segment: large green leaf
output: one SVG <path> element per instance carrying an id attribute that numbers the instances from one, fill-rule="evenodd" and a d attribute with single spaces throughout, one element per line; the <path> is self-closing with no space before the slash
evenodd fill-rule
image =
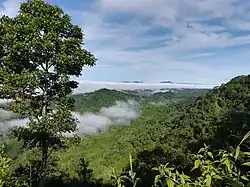
<path id="1" fill-rule="evenodd" d="M 237 148 L 235 154 L 235 160 L 237 160 L 240 152 L 240 146 L 237 146 Z"/>
<path id="2" fill-rule="evenodd" d="M 175 183 L 171 180 L 169 179 L 165 181 L 167 182 L 166 183 L 168 187 L 174 187 Z"/>
<path id="3" fill-rule="evenodd" d="M 250 130 L 243 138 L 240 143 L 239 145 L 241 145 L 246 139 L 250 137 Z"/>
<path id="4" fill-rule="evenodd" d="M 243 166 L 249 166 L 250 168 L 250 162 L 247 162 L 243 163 Z"/>
<path id="5" fill-rule="evenodd" d="M 243 152 L 244 155 L 250 156 L 250 152 Z"/>
<path id="6" fill-rule="evenodd" d="M 193 166 L 192 171 L 196 169 L 200 166 L 201 160 L 196 160 L 194 164 L 194 168 Z"/>

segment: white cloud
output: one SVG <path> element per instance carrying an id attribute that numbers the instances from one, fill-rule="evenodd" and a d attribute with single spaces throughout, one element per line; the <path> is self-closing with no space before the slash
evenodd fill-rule
<path id="1" fill-rule="evenodd" d="M 91 134 L 105 131 L 113 125 L 129 125 L 131 121 L 132 121 L 138 118 L 140 114 L 140 106 L 137 102 L 130 100 L 126 102 L 122 101 L 116 101 L 115 105 L 108 107 L 104 107 L 100 109 L 99 113 L 87 113 L 81 114 L 77 112 L 72 112 L 73 116 L 77 118 L 79 122 L 78 127 L 78 132 L 80 135 L 87 134 Z M 0 132 L 6 133 L 11 128 L 18 126 L 26 126 L 29 121 L 26 119 L 12 119 L 14 115 L 12 112 L 7 111 L 0 109 Z"/>
<path id="2" fill-rule="evenodd" d="M 235 47 L 245 45 L 250 43 L 250 35 L 245 33 L 243 35 L 232 33 L 227 23 L 244 12 L 246 15 L 250 15 L 247 11 L 246 7 L 250 7 L 250 4 L 239 3 L 241 0 L 227 0 L 223 1 L 219 0 L 157 0 L 153 1 L 149 0 L 99 0 L 95 7 L 99 11 L 93 12 L 85 12 L 82 18 L 85 20 L 83 25 L 86 35 L 86 47 L 93 52 L 98 58 L 96 70 L 105 74 L 104 72 L 113 72 L 119 70 L 120 74 L 130 74 L 126 77 L 137 77 L 145 81 L 153 80 L 158 81 L 164 79 L 182 79 L 182 81 L 212 83 L 221 83 L 221 80 L 225 80 L 234 75 L 233 70 L 224 73 L 220 73 L 220 71 L 226 72 L 224 69 L 216 69 L 207 62 L 203 63 L 201 59 L 203 58 L 215 56 L 210 54 L 215 54 L 220 55 L 219 50 L 231 47 Z M 117 24 L 112 25 L 112 22 L 108 22 L 106 16 L 112 12 L 118 14 L 122 12 L 127 13 L 132 13 L 135 15 L 125 24 Z M 146 32 L 159 26 L 167 31 L 165 35 L 145 35 Z M 152 49 L 147 49 L 135 51 L 129 50 L 123 50 L 129 48 L 144 47 L 149 45 Z M 222 62 L 226 66 L 227 64 L 234 63 L 230 58 L 231 54 L 223 57 L 226 59 Z M 200 57 L 200 61 L 189 61 L 195 57 Z M 160 48 L 152 47 L 155 43 L 159 43 Z M 94 71 L 87 69 L 86 71 L 94 73 Z M 210 57 L 212 65 L 214 59 Z M 203 53 L 198 51 L 203 49 Z M 96 75 L 100 80 L 100 76 Z"/>
<path id="3" fill-rule="evenodd" d="M 100 112 L 98 114 L 88 113 L 83 114 L 75 113 L 74 114 L 75 116 L 80 122 L 78 126 L 78 133 L 83 134 L 92 134 L 94 133 L 106 131 L 107 129 L 113 125 L 129 125 L 131 121 L 132 121 L 138 118 L 140 114 L 140 107 L 138 103 L 134 101 L 130 100 L 126 102 L 120 101 L 116 101 L 116 105 L 106 108 L 101 108 Z"/>
<path id="4" fill-rule="evenodd" d="M 14 17 L 17 13 L 20 6 L 20 3 L 24 1 L 25 0 L 4 0 L 2 4 L 2 9 L 0 6 L 0 16 L 5 15 L 12 17 Z"/>
<path id="5" fill-rule="evenodd" d="M 226 24 L 227 24 L 229 28 L 237 30 L 248 31 L 250 31 L 250 20 L 244 19 L 234 19 L 236 20 L 231 20 L 226 22 Z"/>
<path id="6" fill-rule="evenodd" d="M 220 54 L 220 50 L 230 47 L 239 47 L 250 43 L 250 33 L 241 31 L 250 31 L 247 18 L 249 14 L 250 2 L 242 0 L 133 0 L 97 0 L 93 2 L 91 9 L 85 9 L 81 7 L 77 10 L 70 7 L 66 7 L 66 11 L 73 17 L 73 21 L 83 27 L 86 36 L 85 47 L 96 55 L 98 59 L 96 68 L 86 68 L 85 72 L 94 72 L 89 74 L 84 78 L 103 79 L 113 76 L 113 80 L 119 79 L 120 75 L 128 78 L 137 76 L 145 81 L 153 80 L 158 81 L 164 79 L 172 79 L 192 82 L 219 83 L 234 74 L 233 69 L 227 72 L 223 69 L 215 69 L 213 63 L 213 59 Z M 125 23 L 113 20 L 118 19 L 121 13 L 125 15 L 129 14 L 132 15 Z M 153 30 L 157 30 L 159 27 L 167 33 L 159 35 L 155 34 L 146 34 Z M 231 54 L 224 56 L 224 66 L 234 62 L 230 59 Z M 7 0 L 4 7 L 10 7 L 10 3 L 14 3 L 14 0 Z M 8 14 L 13 14 L 17 3 L 10 9 Z M 206 57 L 210 57 L 211 62 L 202 63 Z M 138 51 L 128 50 L 134 48 L 138 48 Z M 211 58 L 209 54 L 217 53 Z M 246 56 L 239 56 L 239 58 L 246 58 Z M 113 75 L 116 70 L 118 75 Z M 64 4 L 63 0 L 59 6 Z M 189 59 L 193 59 L 192 63 Z M 219 73 L 223 71 L 226 73 Z"/>
<path id="7" fill-rule="evenodd" d="M 158 83 L 118 83 L 114 82 L 94 81 L 86 81 L 81 80 L 83 81 L 79 81 L 79 86 L 75 91 L 75 93 L 81 93 L 92 92 L 103 88 L 119 90 L 126 90 L 145 89 L 152 89 L 171 88 L 191 88 L 210 89 L 218 85 L 213 85 L 207 84 L 209 85 L 195 84 L 178 84 Z"/>
<path id="8" fill-rule="evenodd" d="M 214 53 L 196 53 L 198 54 L 193 54 L 182 57 L 182 59 L 190 59 L 197 58 L 206 57 L 213 56 L 216 54 Z"/>
<path id="9" fill-rule="evenodd" d="M 12 118 L 13 117 L 13 113 L 8 111 L 6 111 L 0 108 L 0 118 L 3 122 L 3 120 L 8 120 Z"/>
<path id="10" fill-rule="evenodd" d="M 0 135 L 3 131 L 4 133 L 6 132 L 11 128 L 15 127 L 16 126 L 22 126 L 27 125 L 25 124 L 29 121 L 25 119 L 13 119 L 14 115 L 15 117 L 14 113 L 13 113 L 9 111 L 4 110 L 0 108 Z"/>
<path id="11" fill-rule="evenodd" d="M 4 99 L 0 99 L 0 104 L 8 104 L 6 103 L 10 102 L 10 100 Z"/>

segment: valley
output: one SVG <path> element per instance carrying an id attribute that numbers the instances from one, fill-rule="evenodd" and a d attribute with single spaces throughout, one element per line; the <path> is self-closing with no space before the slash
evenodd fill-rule
<path id="1" fill-rule="evenodd" d="M 228 83 L 212 90 L 204 89 L 174 89 L 156 93 L 150 90 L 126 90 L 122 91 L 103 89 L 90 93 L 72 95 L 71 97 L 75 99 L 75 112 L 79 113 L 77 117 L 80 122 L 78 127 L 81 137 L 81 141 L 79 145 L 73 145 L 65 152 L 58 153 L 62 164 L 60 166 L 62 172 L 68 173 L 68 178 L 73 178 L 77 176 L 77 172 L 72 170 L 72 166 L 77 165 L 79 158 L 84 157 L 93 171 L 94 178 L 103 180 L 109 183 L 110 177 L 114 171 L 120 175 L 129 162 L 128 153 L 132 154 L 137 164 L 146 162 L 146 168 L 149 169 L 155 165 L 165 162 L 169 162 L 173 164 L 181 164 L 183 168 L 190 167 L 192 160 L 189 154 L 193 151 L 202 146 L 202 142 L 207 142 L 216 149 L 231 146 L 235 146 L 242 136 L 250 129 L 247 125 L 246 128 L 230 126 L 230 133 L 224 130 L 220 133 L 228 134 L 226 135 L 217 135 L 219 128 L 227 128 L 221 123 L 225 120 L 229 120 L 229 114 L 238 108 L 243 112 L 249 101 L 248 95 L 249 91 L 249 85 L 240 83 L 243 81 L 249 82 L 249 76 L 234 79 Z M 8 154 L 12 155 L 16 148 L 14 147 L 8 147 Z M 238 138 L 229 136 L 228 135 L 238 133 Z M 147 155 L 146 161 L 143 155 Z M 243 96 L 246 97 L 242 103 Z M 237 106 L 240 101 L 241 105 Z"/>
<path id="2" fill-rule="evenodd" d="M 89 163 L 95 177 L 104 179 L 108 181 L 113 171 L 114 167 L 119 174 L 125 168 L 128 162 L 128 152 L 135 156 L 142 151 L 151 151 L 158 146 L 161 139 L 172 127 L 171 121 L 183 112 L 187 106 L 199 96 L 208 92 L 208 89 L 172 89 L 162 92 L 155 92 L 152 90 L 127 90 L 121 91 L 105 89 L 100 90 L 90 93 L 72 95 L 75 101 L 75 110 L 76 116 L 79 121 L 78 128 L 79 134 L 82 138 L 80 145 L 72 147 L 64 153 L 59 153 L 63 163 L 62 168 L 69 168 L 82 154 Z M 6 122 L 3 117 L 0 120 L 2 124 L 1 126 L 25 122 L 21 118 L 20 121 L 10 119 Z M 8 148 L 9 155 L 18 156 L 14 154 L 16 147 Z M 2 108 L 6 107 L 9 105 L 2 105 Z M 70 174 L 74 176 L 77 173 Z"/>
<path id="3" fill-rule="evenodd" d="M 250 83 L 248 51 L 250 31 L 245 24 L 250 9 L 250 5 L 240 0 L 226 1 L 168 1 L 110 0 L 87 1 L 47 0 L 1 0 L 0 5 L 0 187 L 250 187 Z"/>

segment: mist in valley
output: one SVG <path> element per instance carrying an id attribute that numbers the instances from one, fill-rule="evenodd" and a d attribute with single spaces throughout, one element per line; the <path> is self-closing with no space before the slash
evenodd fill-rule
<path id="1" fill-rule="evenodd" d="M 86 113 L 72 112 L 73 116 L 78 119 L 78 129 L 77 134 L 84 136 L 85 135 L 89 135 L 94 134 L 100 132 L 104 132 L 108 130 L 111 126 L 116 125 L 129 125 L 131 122 L 139 117 L 141 112 L 139 103 L 132 100 L 125 101 L 116 101 L 114 105 L 110 107 L 102 107 L 98 113 Z M 0 108 L 0 133 L 7 133 L 9 129 L 18 126 L 24 126 L 28 123 L 28 119 L 12 119 L 15 117 L 14 113 L 5 110 Z"/>

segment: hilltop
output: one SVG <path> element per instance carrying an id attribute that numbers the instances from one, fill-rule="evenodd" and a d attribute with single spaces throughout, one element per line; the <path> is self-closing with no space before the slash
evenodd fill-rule
<path id="1" fill-rule="evenodd" d="M 198 96 L 203 93 L 205 93 L 209 91 L 209 89 L 170 89 L 166 90 L 164 89 L 157 91 L 159 90 L 127 90 L 119 91 L 114 89 L 112 90 L 104 88 L 105 89 L 100 89 L 94 92 L 81 94 L 77 94 L 70 96 L 75 99 L 75 103 L 76 111 L 83 113 L 84 112 L 97 112 L 103 107 L 110 107 L 115 104 L 116 101 L 125 101 L 132 100 L 138 102 L 143 102 L 141 101 L 147 102 L 151 101 L 156 102 L 173 100 L 190 98 L 194 98 Z"/>
<path id="2" fill-rule="evenodd" d="M 76 110 L 82 113 L 85 112 L 97 112 L 103 107 L 109 107 L 115 104 L 116 101 L 126 101 L 131 99 L 133 100 L 137 100 L 141 97 L 132 94 L 128 94 L 120 91 L 114 90 L 105 89 L 101 89 L 94 92 L 82 94 L 78 94 L 72 95 L 72 99 L 73 97 L 75 100 L 75 104 Z"/>

